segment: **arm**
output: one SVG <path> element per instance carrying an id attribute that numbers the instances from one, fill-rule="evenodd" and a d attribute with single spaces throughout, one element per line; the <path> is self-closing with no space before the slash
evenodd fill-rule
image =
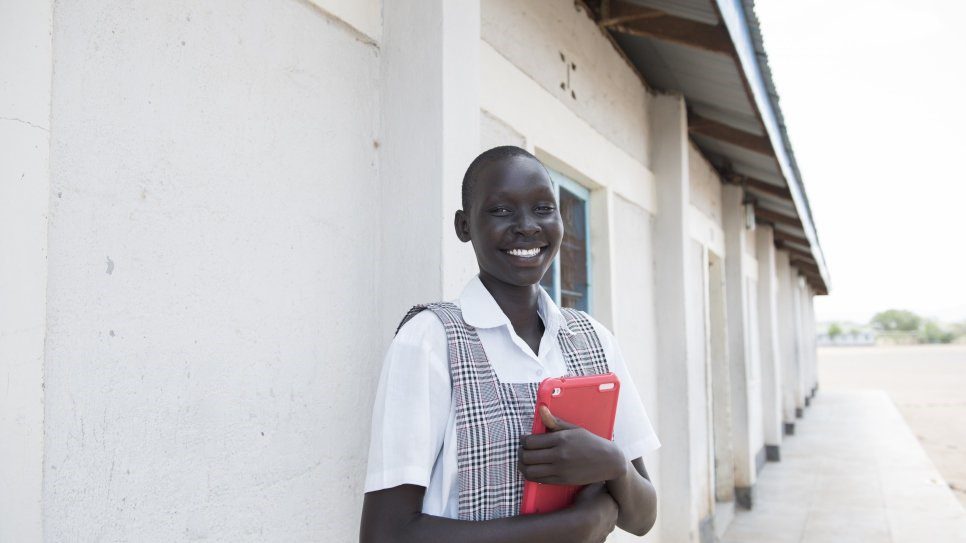
<path id="1" fill-rule="evenodd" d="M 622 529 L 638 536 L 642 536 L 650 531 L 656 520 L 656 509 L 657 503 L 656 492 L 647 474 L 643 459 L 639 457 L 628 463 L 624 462 L 625 470 L 624 474 L 606 482 L 607 489 L 619 506 L 619 513 L 617 524 Z"/>
<path id="2" fill-rule="evenodd" d="M 606 481 L 608 492 L 618 504 L 619 510 L 617 525 L 626 531 L 641 536 L 652 528 L 656 518 L 656 493 L 647 475 L 641 457 L 627 463 L 623 453 L 617 445 L 582 428 L 555 417 L 543 405 L 539 413 L 550 433 L 526 436 L 522 440 L 520 456 L 520 468 L 526 479 L 542 483 L 555 484 L 584 485 Z"/>
<path id="3" fill-rule="evenodd" d="M 517 516 L 485 521 L 463 521 L 423 514 L 421 509 L 425 488 L 417 485 L 402 485 L 393 488 L 367 493 L 364 500 L 359 543 L 408 542 L 429 543 L 458 541 L 462 543 L 534 543 L 601 542 L 613 530 L 617 517 L 617 505 L 602 485 L 591 486 L 581 491 L 573 507 L 551 514 Z"/>

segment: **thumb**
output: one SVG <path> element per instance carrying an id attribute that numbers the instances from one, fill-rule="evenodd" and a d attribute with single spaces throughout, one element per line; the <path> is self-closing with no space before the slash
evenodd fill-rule
<path id="1" fill-rule="evenodd" d="M 576 426 L 568 422 L 553 415 L 546 405 L 541 405 L 539 409 L 540 417 L 545 427 L 550 431 L 556 431 L 576 428 Z"/>

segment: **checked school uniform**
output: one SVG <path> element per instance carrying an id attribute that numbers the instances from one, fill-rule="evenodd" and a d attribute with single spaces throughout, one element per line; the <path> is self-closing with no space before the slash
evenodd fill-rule
<path id="1" fill-rule="evenodd" d="M 614 372 L 622 382 L 613 438 L 629 460 L 645 455 L 660 446 L 613 334 L 584 313 L 558 307 L 542 289 L 537 309 L 545 327 L 537 354 L 515 333 L 510 322 L 478 277 L 473 277 L 455 302 L 417 306 L 405 317 L 386 355 L 374 404 L 366 492 L 410 484 L 426 487 L 422 513 L 456 519 L 483 520 L 519 514 L 523 480 L 516 466 L 520 435 L 530 434 L 537 385 L 546 377 Z"/>

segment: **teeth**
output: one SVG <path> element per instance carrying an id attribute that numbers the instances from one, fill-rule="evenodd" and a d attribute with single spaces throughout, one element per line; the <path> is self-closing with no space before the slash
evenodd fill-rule
<path id="1" fill-rule="evenodd" d="M 506 251 L 509 254 L 515 256 L 527 258 L 531 258 L 535 256 L 540 252 L 540 248 L 535 248 L 531 249 L 513 249 Z"/>

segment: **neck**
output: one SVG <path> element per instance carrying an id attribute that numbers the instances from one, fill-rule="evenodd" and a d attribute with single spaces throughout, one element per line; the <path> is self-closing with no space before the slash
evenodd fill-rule
<path id="1" fill-rule="evenodd" d="M 492 296 L 518 333 L 523 329 L 527 329 L 541 324 L 538 314 L 538 302 L 540 295 L 540 284 L 521 286 L 509 284 L 501 281 L 481 270 L 479 277 L 484 286 Z"/>

